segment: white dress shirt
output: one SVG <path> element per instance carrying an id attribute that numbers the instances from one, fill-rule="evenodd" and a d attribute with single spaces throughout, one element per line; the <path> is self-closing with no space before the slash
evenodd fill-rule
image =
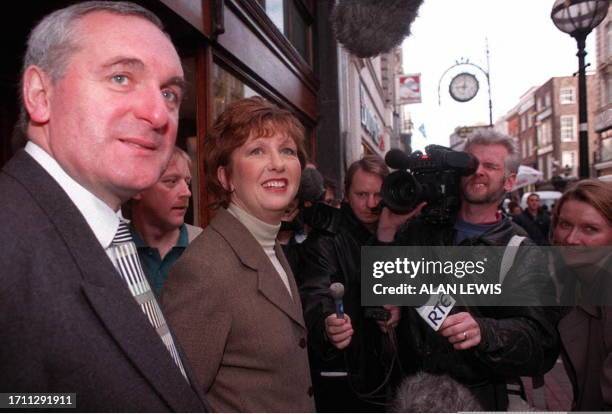
<path id="1" fill-rule="evenodd" d="M 81 185 L 66 173 L 62 167 L 46 152 L 39 146 L 29 140 L 25 147 L 25 151 L 48 173 L 49 173 L 65 192 L 81 213 L 92 230 L 95 236 L 110 258 L 108 249 L 117 231 L 121 214 L 121 210 L 115 212 L 105 203 Z"/>

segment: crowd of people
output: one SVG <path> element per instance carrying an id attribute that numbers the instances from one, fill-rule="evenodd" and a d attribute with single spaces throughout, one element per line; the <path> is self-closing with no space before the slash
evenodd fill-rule
<path id="1" fill-rule="evenodd" d="M 473 173 L 457 179 L 461 202 L 451 222 L 427 221 L 428 202 L 421 202 L 408 212 L 391 211 L 382 201 L 381 190 L 390 169 L 379 156 L 367 155 L 348 166 L 341 203 L 338 185 L 324 178 L 307 159 L 303 126 L 293 114 L 258 96 L 231 102 L 212 124 L 202 151 L 214 217 L 204 230 L 184 222 L 191 194 L 192 159 L 174 144 L 185 83 L 179 55 L 156 15 L 130 2 L 87 1 L 70 6 L 46 16 L 31 32 L 23 65 L 21 127 L 29 142 L 3 168 L 0 174 L 0 247 L 0 332 L 0 393 L 75 393 L 78 411 L 283 412 L 486 411 L 528 409 L 521 377 L 541 378 L 561 355 L 573 388 L 573 410 L 612 410 L 612 252 L 612 184 L 592 179 L 577 182 L 561 196 L 550 216 L 540 208 L 537 193 L 527 197 L 527 209 L 504 214 L 499 206 L 515 182 L 519 159 L 512 137 L 484 129 L 468 137 L 464 151 L 479 162 Z M 435 331 L 413 307 L 390 304 L 371 308 L 362 303 L 361 250 L 367 246 L 424 246 L 514 247 L 516 255 L 498 262 L 504 299 L 518 298 L 523 306 L 471 306 L 458 302 Z M 552 245 L 558 255 L 551 261 L 535 245 Z"/>

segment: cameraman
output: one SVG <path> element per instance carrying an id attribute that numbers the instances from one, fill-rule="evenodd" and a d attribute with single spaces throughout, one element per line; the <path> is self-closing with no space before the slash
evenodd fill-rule
<path id="1" fill-rule="evenodd" d="M 352 164 L 347 171 L 345 183 L 345 200 L 340 209 L 325 206 L 330 217 L 326 228 L 315 227 L 303 244 L 301 268 L 297 271 L 306 322 L 309 332 L 310 357 L 317 412 L 345 411 L 350 412 L 361 412 L 384 411 L 384 405 L 375 403 L 385 402 L 385 380 L 391 365 L 385 366 L 383 359 L 391 357 L 383 350 L 385 343 L 383 336 L 397 324 L 399 317 L 399 307 L 387 308 L 388 316 L 383 322 L 364 318 L 360 297 L 360 262 L 361 246 L 366 245 L 373 240 L 379 217 L 380 190 L 384 177 L 390 172 L 384 161 L 377 156 L 366 156 Z M 330 283 L 341 282 L 345 288 L 344 303 L 345 315 L 343 319 L 336 318 L 334 303 L 329 294 Z"/>
<path id="2" fill-rule="evenodd" d="M 485 410 L 506 410 L 508 406 L 508 382 L 521 376 L 540 376 L 552 367 L 559 353 L 559 337 L 556 328 L 557 314 L 555 309 L 532 306 L 514 307 L 478 307 L 464 308 L 456 306 L 437 332 L 430 328 L 413 308 L 404 307 L 398 333 L 403 362 L 413 370 L 421 370 L 435 374 L 448 374 L 470 388 L 479 400 Z M 418 217 L 395 233 L 406 217 L 393 215 L 388 209 L 384 209 L 377 232 L 378 241 L 389 242 L 400 245 L 418 245 L 505 246 L 518 231 L 509 218 L 501 216 L 497 209 L 505 193 L 511 189 L 515 181 L 519 160 L 512 138 L 491 130 L 483 130 L 475 133 L 466 142 L 465 151 L 479 160 L 479 166 L 475 173 L 461 179 L 461 205 L 453 224 L 433 226 Z M 527 238 L 522 244 L 504 282 L 526 296 L 533 296 L 533 302 L 539 303 L 534 291 L 554 293 L 551 279 L 537 252 L 529 247 L 534 243 Z"/>

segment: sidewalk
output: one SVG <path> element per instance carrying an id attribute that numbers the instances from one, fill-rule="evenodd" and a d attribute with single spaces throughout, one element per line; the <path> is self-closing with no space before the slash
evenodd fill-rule
<path id="1" fill-rule="evenodd" d="M 560 357 L 553 368 L 545 376 L 545 383 L 543 387 L 533 390 L 531 380 L 527 378 L 526 385 L 526 391 L 529 402 L 539 410 L 546 411 L 569 411 L 571 408 L 571 404 L 573 397 L 572 387 Z"/>

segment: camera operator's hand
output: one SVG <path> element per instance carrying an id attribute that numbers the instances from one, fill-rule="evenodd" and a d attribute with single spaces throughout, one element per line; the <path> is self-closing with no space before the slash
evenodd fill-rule
<path id="1" fill-rule="evenodd" d="M 334 314 L 330 314 L 325 320 L 325 328 L 328 339 L 336 348 L 340 350 L 346 348 L 350 343 L 354 332 L 350 317 L 346 314 L 344 314 L 344 319 L 340 319 Z"/>
<path id="2" fill-rule="evenodd" d="M 287 223 L 292 223 L 300 212 L 299 199 L 296 197 L 288 206 L 285 210 L 282 217 L 281 216 L 281 221 Z M 295 230 L 289 229 L 282 227 L 277 236 L 278 242 L 282 245 L 288 245 L 295 233 Z"/>
<path id="3" fill-rule="evenodd" d="M 401 317 L 401 308 L 397 306 L 393 305 L 383 305 L 384 309 L 388 310 L 390 314 L 389 320 L 383 321 L 377 321 L 380 328 L 383 333 L 387 333 L 389 329 L 392 329 L 396 327 Z"/>
<path id="4" fill-rule="evenodd" d="M 281 216 L 281 221 L 290 222 L 291 222 L 296 218 L 300 211 L 299 204 L 299 199 L 296 197 L 287 207 L 284 212 L 282 218 Z"/>
<path id="5" fill-rule="evenodd" d="M 477 346 L 481 341 L 481 336 L 480 327 L 471 314 L 467 312 L 461 312 L 449 316 L 442 324 L 439 331 L 442 336 L 446 337 L 456 350 L 465 350 Z"/>
<path id="6" fill-rule="evenodd" d="M 392 212 L 389 208 L 385 207 L 383 209 L 380 216 L 377 229 L 377 240 L 384 242 L 392 242 L 398 229 L 409 220 L 419 215 L 421 211 L 425 206 L 427 202 L 421 202 L 416 208 L 409 212 L 404 214 L 397 214 Z"/>

